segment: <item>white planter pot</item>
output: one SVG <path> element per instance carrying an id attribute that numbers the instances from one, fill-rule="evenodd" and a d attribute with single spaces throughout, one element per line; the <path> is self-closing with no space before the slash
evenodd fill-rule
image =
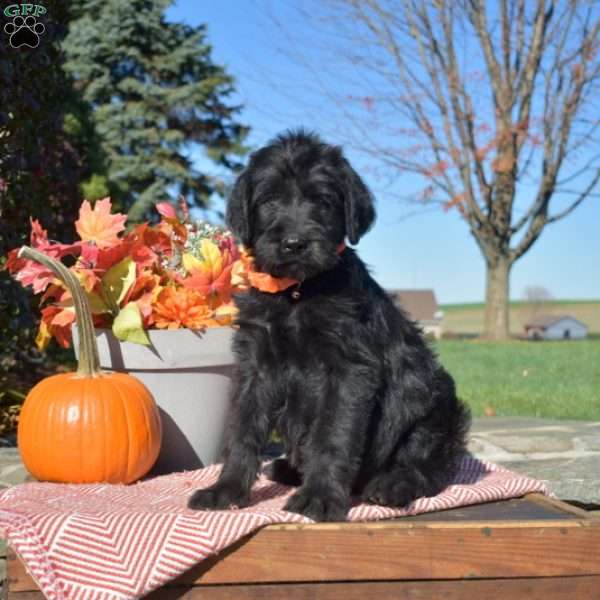
<path id="1" fill-rule="evenodd" d="M 96 333 L 102 369 L 129 373 L 143 382 L 155 398 L 162 418 L 163 436 L 160 454 L 150 474 L 156 475 L 184 470 L 196 469 L 217 462 L 220 453 L 230 404 L 230 394 L 234 360 L 231 345 L 234 330 L 229 327 L 214 327 L 202 332 L 188 329 L 166 330 L 147 330 L 152 345 L 146 346 L 118 340 L 109 329 L 97 329 Z M 78 353 L 77 328 L 73 326 L 73 339 L 76 356 Z"/>

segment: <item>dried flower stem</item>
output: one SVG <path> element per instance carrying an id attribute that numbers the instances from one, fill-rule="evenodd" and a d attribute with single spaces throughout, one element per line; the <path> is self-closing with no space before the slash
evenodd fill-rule
<path id="1" fill-rule="evenodd" d="M 65 285 L 71 294 L 73 300 L 79 336 L 79 356 L 77 374 L 86 377 L 94 377 L 102 374 L 100 363 L 91 310 L 87 297 L 80 283 L 73 273 L 59 261 L 27 246 L 22 246 L 17 257 L 35 261 L 43 265 L 53 272 Z"/>

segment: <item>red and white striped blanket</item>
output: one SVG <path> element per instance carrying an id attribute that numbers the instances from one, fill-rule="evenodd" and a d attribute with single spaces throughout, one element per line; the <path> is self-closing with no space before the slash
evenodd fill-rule
<path id="1" fill-rule="evenodd" d="M 0 531 L 20 557 L 47 598 L 58 600 L 68 599 L 95 600 L 138 598 L 163 585 L 203 560 L 227 547 L 243 536 L 265 525 L 276 523 L 311 522 L 306 518 L 282 509 L 293 489 L 272 482 L 263 477 L 254 485 L 251 506 L 243 509 L 211 512 L 197 512 L 186 509 L 186 500 L 193 490 L 210 485 L 216 480 L 221 466 L 212 466 L 201 470 L 168 475 L 140 482 L 134 485 L 73 485 L 42 483 L 25 483 L 3 491 L 0 495 Z M 418 499 L 406 509 L 396 509 L 357 503 L 349 512 L 349 521 L 367 521 L 385 519 L 516 497 L 532 492 L 548 493 L 541 482 L 514 473 L 491 463 L 465 456 L 454 483 L 436 497 Z"/>

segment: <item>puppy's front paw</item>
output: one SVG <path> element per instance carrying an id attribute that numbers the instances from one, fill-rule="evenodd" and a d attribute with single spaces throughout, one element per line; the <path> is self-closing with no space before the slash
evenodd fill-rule
<path id="1" fill-rule="evenodd" d="M 205 489 L 196 490 L 188 500 L 188 508 L 195 510 L 203 510 L 208 509 L 223 510 L 231 508 L 233 506 L 241 507 L 248 504 L 249 497 L 237 485 L 216 483 L 215 485 Z"/>
<path id="2" fill-rule="evenodd" d="M 295 494 L 291 496 L 283 510 L 302 514 L 307 517 L 316 521 L 345 521 L 349 507 L 349 500 L 342 500 L 330 492 L 323 490 L 318 492 L 308 487 L 301 487 Z"/>

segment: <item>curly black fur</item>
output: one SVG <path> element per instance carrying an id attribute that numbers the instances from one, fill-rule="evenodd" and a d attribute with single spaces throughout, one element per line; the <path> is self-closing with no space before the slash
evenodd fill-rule
<path id="1" fill-rule="evenodd" d="M 403 507 L 418 497 L 436 495 L 451 482 L 464 449 L 469 420 L 468 411 L 456 397 L 453 379 L 439 364 L 414 323 L 396 307 L 350 247 L 339 253 L 335 249 L 346 238 L 354 245 L 375 221 L 372 195 L 338 148 L 322 143 L 316 136 L 301 131 L 284 134 L 254 154 L 233 188 L 228 207 L 228 223 L 256 256 L 257 269 L 302 281 L 298 287 L 274 294 L 254 290 L 236 299 L 239 310 L 234 346 L 239 365 L 221 477 L 211 488 L 196 491 L 189 500 L 190 509 L 223 508 L 248 504 L 250 489 L 259 471 L 261 453 L 275 427 L 284 441 L 286 457 L 273 462 L 268 473 L 273 480 L 300 486 L 285 508 L 317 520 L 345 520 L 353 493 L 366 502 Z"/>

